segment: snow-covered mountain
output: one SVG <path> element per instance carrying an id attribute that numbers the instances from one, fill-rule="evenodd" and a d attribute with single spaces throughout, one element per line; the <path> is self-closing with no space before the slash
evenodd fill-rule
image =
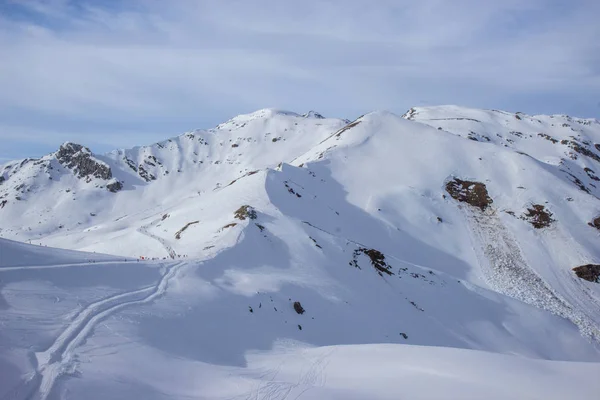
<path id="1" fill-rule="evenodd" d="M 239 116 L 210 130 L 192 132 L 152 145 L 98 155 L 80 144 L 68 143 L 42 159 L 15 161 L 0 167 L 0 236 L 34 245 L 0 240 L 0 324 L 11 328 L 0 333 L 0 359 L 11 373 L 0 384 L 0 396 L 89 398 L 90 389 L 102 386 L 101 398 L 287 398 L 305 393 L 302 398 L 398 398 L 401 380 L 371 381 L 362 385 L 341 384 L 344 361 L 355 357 L 373 366 L 373 378 L 393 372 L 439 382 L 454 393 L 463 393 L 460 382 L 480 382 L 480 394 L 493 389 L 493 380 L 480 379 L 473 370 L 457 372 L 456 379 L 441 380 L 443 365 L 456 364 L 464 356 L 495 371 L 514 368 L 515 374 L 504 377 L 517 388 L 497 398 L 564 398 L 565 387 L 579 398 L 592 398 L 600 389 L 591 383 L 600 366 L 600 268 L 600 122 L 561 116 L 529 116 L 525 114 L 444 106 L 411 109 L 403 116 L 377 111 L 351 121 L 325 118 L 315 111 L 303 115 L 270 109 Z M 421 354 L 423 367 L 380 367 Z M 120 256 L 111 260 L 94 254 L 62 253 L 35 244 Z M 521 372 L 544 390 L 534 394 L 519 381 Z M 443 398 L 446 392 L 416 391 L 409 398 Z M 539 367 L 554 372 L 536 377 L 531 371 Z M 161 378 L 161 366 L 167 366 L 172 376 Z M 475 350 L 504 354 L 502 359 Z M 64 379 L 78 372 L 84 379 Z M 158 259 L 137 262 L 126 257 Z M 439 347 L 461 348 L 453 353 Z M 513 355 L 537 360 L 521 361 Z"/>

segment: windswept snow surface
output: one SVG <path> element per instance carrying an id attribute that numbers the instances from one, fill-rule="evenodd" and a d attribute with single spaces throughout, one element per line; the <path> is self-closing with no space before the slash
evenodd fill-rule
<path id="1" fill-rule="evenodd" d="M 596 173 L 600 168 L 600 123 L 563 116 L 538 116 L 446 106 L 410 109 L 403 117 L 384 112 L 369 113 L 352 122 L 325 118 L 315 112 L 300 114 L 268 109 L 235 118 L 208 131 L 196 131 L 149 146 L 98 155 L 82 150 L 70 159 L 72 144 L 39 160 L 13 162 L 1 167 L 0 200 L 0 236 L 33 244 L 0 240 L 0 399 L 122 398 L 173 399 L 300 399 L 563 398 L 596 399 L 600 390 L 596 377 L 600 371 L 600 285 L 577 278 L 570 269 L 581 264 L 600 263 L 599 231 L 587 223 L 600 214 Z M 493 202 L 484 210 L 452 199 L 445 184 L 455 178 L 484 183 Z M 525 213 L 535 203 L 552 212 L 552 223 L 540 229 L 533 228 Z M 305 313 L 298 314 L 293 303 L 300 302 Z M 81 253 L 44 246 L 89 251 Z"/>

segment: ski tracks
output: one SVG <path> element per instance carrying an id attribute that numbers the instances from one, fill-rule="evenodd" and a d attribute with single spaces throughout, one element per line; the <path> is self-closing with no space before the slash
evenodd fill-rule
<path id="1" fill-rule="evenodd" d="M 153 221 L 148 224 L 141 226 L 137 229 L 138 232 L 155 240 L 159 242 L 173 260 L 177 257 L 177 255 L 173 248 L 167 243 L 165 239 L 153 234 L 148 231 L 148 228 L 162 220 L 162 217 Z"/>
<path id="2" fill-rule="evenodd" d="M 331 349 L 311 358 L 310 365 L 306 372 L 300 372 L 299 377 L 296 383 L 276 380 L 277 376 L 281 371 L 285 362 L 283 362 L 276 368 L 260 376 L 259 380 L 264 380 L 268 375 L 272 375 L 268 382 L 263 382 L 254 390 L 248 395 L 243 398 L 247 400 L 295 400 L 299 399 L 307 392 L 313 388 L 318 387 L 323 387 L 326 382 L 326 369 L 331 356 L 335 349 Z"/>
<path id="3" fill-rule="evenodd" d="M 29 384 L 31 380 L 36 380 L 40 383 L 36 391 L 28 398 L 38 400 L 45 400 L 50 393 L 58 377 L 74 369 L 75 350 L 91 333 L 98 322 L 116 312 L 127 307 L 149 303 L 162 296 L 166 292 L 169 281 L 174 277 L 185 263 L 181 262 L 168 266 L 167 270 L 156 285 L 119 294 L 99 300 L 88 305 L 78 314 L 47 350 L 34 354 L 37 365 L 36 373 L 25 385 Z"/>

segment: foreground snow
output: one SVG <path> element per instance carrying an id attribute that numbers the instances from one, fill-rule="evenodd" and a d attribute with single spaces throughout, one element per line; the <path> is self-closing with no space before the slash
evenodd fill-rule
<path id="1" fill-rule="evenodd" d="M 266 260 L 260 258 L 265 231 L 249 228 L 237 244 L 204 261 L 114 262 L 89 260 L 89 254 L 57 264 L 0 268 L 0 370 L 0 397 L 13 399 L 104 398 L 187 399 L 273 399 L 296 398 L 305 399 L 426 398 L 481 398 L 563 398 L 570 393 L 581 399 L 593 398 L 600 388 L 594 377 L 600 372 L 600 363 L 562 362 L 549 360 L 600 360 L 600 353 L 567 321 L 497 294 L 451 281 L 448 277 L 432 275 L 427 280 L 405 277 L 411 281 L 385 278 L 368 269 L 326 264 L 321 268 L 305 268 L 279 265 L 284 260 L 277 254 Z M 60 257 L 64 251 L 0 240 L 0 252 L 8 251 Z M 324 249 L 340 241 L 315 235 Z M 301 301 L 305 311 L 301 316 L 294 311 L 293 301 Z M 504 355 L 472 350 L 491 350 Z"/>
<path id="2" fill-rule="evenodd" d="M 469 350 L 390 344 L 335 346 L 312 348 L 293 343 L 277 343 L 272 351 L 246 353 L 245 367 L 228 367 L 181 359 L 174 359 L 130 342 L 119 347 L 119 353 L 104 356 L 97 367 L 87 363 L 82 373 L 93 378 L 74 380 L 65 389 L 74 398 L 123 399 L 134 398 L 157 399 L 316 399 L 356 400 L 371 399 L 470 399 L 474 400 L 539 399 L 596 399 L 600 388 L 597 377 L 600 372 L 600 364 L 542 361 Z"/>

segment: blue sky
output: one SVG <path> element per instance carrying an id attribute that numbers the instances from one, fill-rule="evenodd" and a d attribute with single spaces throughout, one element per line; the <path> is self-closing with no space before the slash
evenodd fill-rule
<path id="1" fill-rule="evenodd" d="M 400 113 L 415 105 L 456 104 L 481 108 L 493 108 L 530 113 L 563 113 L 584 117 L 600 118 L 600 1 L 592 0 L 305 0 L 298 2 L 279 0 L 170 0 L 0 0 L 0 163 L 9 159 L 38 156 L 55 150 L 65 140 L 77 141 L 100 153 L 115 148 L 149 143 L 196 128 L 209 128 L 237 114 L 268 107 L 304 112 L 313 109 L 327 116 L 351 119 L 368 111 L 384 109 Z"/>

